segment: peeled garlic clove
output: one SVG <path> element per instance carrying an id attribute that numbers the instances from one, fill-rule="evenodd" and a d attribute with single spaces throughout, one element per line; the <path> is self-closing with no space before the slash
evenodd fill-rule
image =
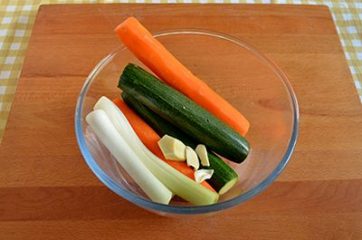
<path id="1" fill-rule="evenodd" d="M 179 140 L 168 135 L 164 135 L 158 142 L 158 144 L 164 156 L 167 160 L 184 161 L 186 158 L 186 146 Z"/>
<path id="2" fill-rule="evenodd" d="M 203 181 L 211 178 L 214 172 L 214 170 L 212 169 L 201 169 L 194 172 L 195 181 L 199 183 L 202 183 Z"/>
<path id="3" fill-rule="evenodd" d="M 208 166 L 206 167 L 210 166 L 207 150 L 205 145 L 201 144 L 197 145 L 197 146 L 195 150 L 201 162 L 202 167 L 203 166 Z"/>
<path id="4" fill-rule="evenodd" d="M 187 146 L 186 147 L 186 161 L 187 165 L 193 167 L 196 171 L 199 167 L 199 161 L 196 153 L 191 147 Z"/>

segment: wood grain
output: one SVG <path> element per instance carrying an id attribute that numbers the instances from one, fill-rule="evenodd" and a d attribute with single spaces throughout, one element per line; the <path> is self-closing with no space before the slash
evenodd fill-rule
<path id="1" fill-rule="evenodd" d="M 57 5 L 41 6 L 33 31 L 9 121 L 0 149 L 0 239 L 204 239 L 206 235 L 211 239 L 362 239 L 362 130 L 362 116 L 361 107 L 328 8 L 321 6 L 261 5 L 124 5 Z M 263 193 L 247 203 L 215 216 L 199 217 L 164 218 L 145 211 L 120 198 L 103 186 L 86 166 L 78 149 L 74 135 L 73 120 L 76 99 L 86 76 L 100 59 L 119 45 L 111 30 L 128 15 L 136 15 L 152 32 L 180 28 L 204 28 L 233 35 L 251 44 L 271 58 L 287 73 L 298 97 L 301 115 L 300 135 L 296 150 L 287 168 L 274 184 Z"/>

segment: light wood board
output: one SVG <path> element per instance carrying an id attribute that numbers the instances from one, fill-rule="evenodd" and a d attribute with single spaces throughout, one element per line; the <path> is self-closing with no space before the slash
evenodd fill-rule
<path id="1" fill-rule="evenodd" d="M 36 20 L 6 131 L 0 149 L 0 239 L 166 239 L 362 239 L 362 114 L 360 105 L 329 10 L 323 6 L 257 5 L 124 5 L 50 5 L 41 7 Z M 300 110 L 300 135 L 295 152 L 285 171 L 272 186 L 252 200 L 242 205 L 215 216 L 203 217 L 164 218 L 145 211 L 118 197 L 99 182 L 86 165 L 78 149 L 74 132 L 74 114 L 76 99 L 86 76 L 100 59 L 120 44 L 113 34 L 113 28 L 129 15 L 137 16 L 152 32 L 177 28 L 202 28 L 230 34 L 251 44 L 275 61 L 288 75 L 299 100 Z"/>

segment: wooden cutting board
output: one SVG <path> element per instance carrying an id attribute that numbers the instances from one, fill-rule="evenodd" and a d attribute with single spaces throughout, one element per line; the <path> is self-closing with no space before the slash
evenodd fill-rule
<path id="1" fill-rule="evenodd" d="M 8 124 L 0 150 L 0 239 L 103 239 L 295 239 L 362 239 L 362 115 L 361 108 L 329 10 L 323 6 L 257 5 L 63 5 L 41 6 L 33 31 Z M 300 134 L 295 153 L 285 171 L 272 186 L 252 200 L 218 215 L 203 217 L 166 218 L 155 215 L 135 206 L 119 197 L 101 184 L 87 167 L 78 149 L 74 133 L 73 118 L 76 100 L 86 76 L 100 59 L 119 45 L 112 31 L 115 26 L 129 15 L 135 15 L 152 31 L 180 28 L 202 28 L 231 34 L 253 45 L 272 59 L 287 73 L 296 92 L 300 106 Z"/>

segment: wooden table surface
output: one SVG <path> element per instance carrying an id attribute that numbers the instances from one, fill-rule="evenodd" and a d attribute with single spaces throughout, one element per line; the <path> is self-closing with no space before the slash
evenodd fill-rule
<path id="1" fill-rule="evenodd" d="M 0 239 L 183 239 L 362 239 L 362 115 L 361 108 L 330 13 L 326 7 L 318 6 L 260 5 L 54 5 L 41 7 L 34 27 L 21 77 L 3 141 L 0 146 Z M 298 97 L 300 108 L 300 135 L 295 152 L 286 169 L 273 185 L 252 200 L 242 205 L 213 216 L 199 217 L 164 218 L 137 207 L 117 196 L 100 183 L 86 165 L 77 147 L 74 131 L 73 120 L 76 99 L 87 74 L 102 57 L 120 44 L 111 31 L 116 25 L 129 15 L 134 15 L 142 20 L 151 31 L 156 31 L 182 27 L 205 28 L 234 35 L 253 45 L 272 59 L 287 73 Z"/>

